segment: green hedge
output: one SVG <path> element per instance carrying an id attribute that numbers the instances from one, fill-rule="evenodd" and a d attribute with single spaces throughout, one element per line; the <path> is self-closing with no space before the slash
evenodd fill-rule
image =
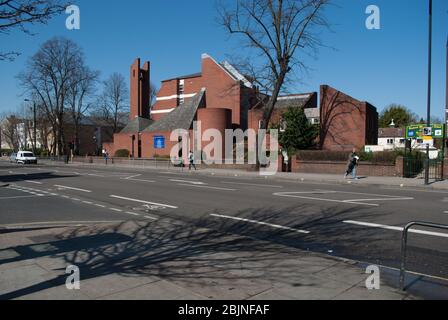
<path id="1" fill-rule="evenodd" d="M 307 161 L 348 161 L 350 152 L 334 151 L 322 151 L 298 151 L 297 156 L 298 160 Z M 405 156 L 405 150 L 396 150 L 394 151 L 370 152 L 366 152 L 362 151 L 357 153 L 359 156 L 361 161 L 374 163 L 385 164 L 395 164 L 397 156 Z M 411 153 L 407 152 L 406 157 L 409 158 L 418 159 L 422 159 L 424 155 L 418 151 L 414 151 Z"/>
<path id="2" fill-rule="evenodd" d="M 121 149 L 116 151 L 114 156 L 117 157 L 122 158 L 129 157 L 130 155 L 130 151 L 126 149 Z"/>
<path id="3" fill-rule="evenodd" d="M 13 151 L 12 149 L 0 149 L 0 156 L 3 156 L 1 155 L 6 154 L 7 156 L 11 156 L 9 155 L 14 152 Z"/>

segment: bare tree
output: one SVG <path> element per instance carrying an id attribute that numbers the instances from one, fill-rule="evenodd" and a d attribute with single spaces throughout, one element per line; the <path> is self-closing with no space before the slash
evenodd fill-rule
<path id="1" fill-rule="evenodd" d="M 5 116 L 4 114 L 1 129 L 1 133 L 2 137 L 8 146 L 15 151 L 19 150 L 21 145 L 20 136 L 20 119 L 13 114 L 9 114 Z"/>
<path id="2" fill-rule="evenodd" d="M 63 12 L 68 5 L 59 0 L 0 0 L 0 34 L 7 34 L 11 31 L 17 29 L 28 34 L 33 34 L 29 31 L 28 26 L 34 24 L 45 24 L 54 16 Z M 10 52 L 0 52 L 0 61 L 5 60 L 14 60 L 20 53 L 14 51 Z"/>
<path id="3" fill-rule="evenodd" d="M 96 83 L 99 77 L 99 71 L 93 71 L 85 66 L 80 66 L 72 80 L 68 90 L 68 112 L 73 122 L 74 130 L 74 151 L 76 155 L 79 148 L 79 129 L 81 120 L 86 114 L 92 105 L 91 101 L 89 101 L 94 92 Z"/>
<path id="4" fill-rule="evenodd" d="M 320 27 L 327 27 L 328 25 L 323 13 L 324 8 L 329 4 L 330 0 L 236 0 L 234 6 L 229 7 L 228 2 L 219 5 L 219 23 L 232 35 L 238 35 L 242 37 L 243 46 L 248 49 L 248 53 L 258 55 L 251 58 L 245 70 L 241 70 L 250 76 L 255 83 L 253 83 L 263 91 L 259 99 L 263 106 L 263 117 L 261 129 L 267 129 L 277 99 L 290 75 L 295 68 L 304 67 L 303 58 L 300 54 L 309 54 L 315 51 L 321 43 L 316 30 Z"/>
<path id="5" fill-rule="evenodd" d="M 84 56 L 81 48 L 74 42 L 65 38 L 60 37 L 56 37 L 43 44 L 37 53 L 28 60 L 26 71 L 20 73 L 18 77 L 21 85 L 27 92 L 31 96 L 37 97 L 39 105 L 44 109 L 52 128 L 52 132 L 55 142 L 55 148 L 54 153 L 60 155 L 66 152 L 66 147 L 64 131 L 64 121 L 65 109 L 70 88 L 77 76 L 78 72 L 84 65 Z"/>
<path id="6" fill-rule="evenodd" d="M 120 116 L 128 107 L 127 103 L 129 93 L 124 76 L 118 73 L 113 73 L 108 79 L 103 82 L 103 90 L 102 94 L 99 99 L 97 108 L 103 119 L 107 121 L 113 128 L 113 132 L 116 133 L 118 130 L 120 121 Z"/>

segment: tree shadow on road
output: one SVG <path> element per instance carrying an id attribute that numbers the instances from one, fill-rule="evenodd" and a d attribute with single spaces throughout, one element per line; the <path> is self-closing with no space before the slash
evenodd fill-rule
<path id="1" fill-rule="evenodd" d="M 214 286 L 220 290 L 243 287 L 248 290 L 257 283 L 269 286 L 273 283 L 291 283 L 295 286 L 313 286 L 317 280 L 313 277 L 315 273 L 330 267 L 336 260 L 325 263 L 317 256 L 310 260 L 310 251 L 324 251 L 331 246 L 335 250 L 340 249 L 335 244 L 338 240 L 340 245 L 354 250 L 367 244 L 364 239 L 375 239 L 377 231 L 369 229 L 358 229 L 355 237 L 353 226 L 340 223 L 346 216 L 367 218 L 371 215 L 378 217 L 378 213 L 369 212 L 361 208 L 354 212 L 352 208 L 326 208 L 317 213 L 312 213 L 312 205 L 302 205 L 280 210 L 274 208 L 242 210 L 232 216 L 272 223 L 278 223 L 279 215 L 282 215 L 282 224 L 292 228 L 310 230 L 311 234 L 302 234 L 285 230 L 278 230 L 263 226 L 226 220 L 215 219 L 209 216 L 191 222 L 163 219 L 154 222 L 130 221 L 119 224 L 72 228 L 57 232 L 52 240 L 39 242 L 39 238 L 34 238 L 36 244 L 9 248 L 19 253 L 19 257 L 0 260 L 0 264 L 15 262 L 27 259 L 38 259 L 42 257 L 49 257 L 60 262 L 59 268 L 55 269 L 60 275 L 55 278 L 1 295 L 0 299 L 13 299 L 65 284 L 66 278 L 65 267 L 69 265 L 79 266 L 82 281 L 114 274 L 118 274 L 127 277 L 157 277 L 200 292 L 202 288 Z M 381 235 L 383 241 L 390 236 Z M 378 250 L 389 250 L 379 246 Z M 390 234 L 391 240 L 395 236 Z"/>
<path id="2" fill-rule="evenodd" d="M 66 178 L 77 177 L 74 175 L 56 175 L 50 172 L 40 172 L 42 173 L 24 174 L 18 174 L 0 175 L 0 182 L 5 183 L 11 183 L 25 181 L 43 180 L 56 179 L 61 179 Z"/>

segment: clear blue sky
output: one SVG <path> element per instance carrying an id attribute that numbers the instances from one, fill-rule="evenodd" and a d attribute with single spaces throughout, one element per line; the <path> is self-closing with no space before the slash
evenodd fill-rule
<path id="1" fill-rule="evenodd" d="M 129 0 L 125 1 L 79 0 L 78 4 L 81 10 L 81 31 L 68 31 L 65 27 L 66 14 L 55 19 L 45 26 L 37 26 L 32 29 L 38 35 L 30 36 L 17 32 L 7 35 L 0 35 L 1 50 L 20 50 L 23 54 L 14 62 L 0 62 L 0 112 L 18 108 L 23 98 L 15 76 L 24 68 L 26 59 L 38 50 L 40 44 L 54 36 L 61 35 L 72 39 L 84 48 L 89 66 L 100 71 L 103 79 L 116 71 L 128 78 L 129 67 L 135 57 L 151 60 L 152 64 L 152 80 L 160 87 L 160 80 L 174 76 L 200 71 L 200 53 L 208 53 L 220 61 L 238 52 L 238 41 L 229 38 L 216 21 L 215 0 Z M 321 48 L 317 59 L 308 59 L 307 63 L 311 70 L 303 79 L 303 83 L 298 83 L 289 90 L 295 92 L 319 91 L 319 84 L 329 84 L 360 100 L 367 100 L 381 110 L 390 103 L 404 104 L 419 115 L 426 115 L 427 47 L 427 0 L 333 0 L 336 5 L 327 11 L 327 15 L 333 26 L 333 31 L 323 33 L 324 42 L 335 49 Z M 442 118 L 445 102 L 445 63 L 448 28 L 448 0 L 434 0 L 433 91 L 433 114 Z M 381 30 L 368 31 L 365 27 L 365 9 L 371 3 L 381 8 Z"/>

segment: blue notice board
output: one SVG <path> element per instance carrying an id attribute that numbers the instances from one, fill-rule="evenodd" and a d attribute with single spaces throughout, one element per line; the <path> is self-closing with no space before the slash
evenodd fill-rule
<path id="1" fill-rule="evenodd" d="M 163 136 L 154 136 L 154 148 L 157 149 L 165 149 L 165 137 Z"/>

